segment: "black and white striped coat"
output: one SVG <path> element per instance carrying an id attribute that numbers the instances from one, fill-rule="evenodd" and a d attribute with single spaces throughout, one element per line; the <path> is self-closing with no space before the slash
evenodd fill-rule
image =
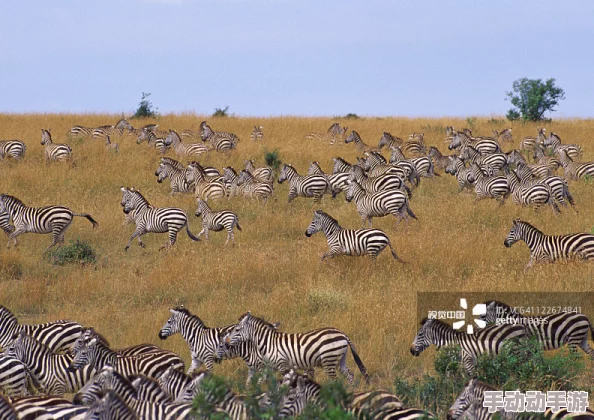
<path id="1" fill-rule="evenodd" d="M 555 200 L 560 204 L 566 206 L 568 202 L 572 206 L 574 206 L 574 201 L 572 195 L 570 194 L 567 182 L 564 178 L 557 176 L 547 176 L 540 178 L 533 177 L 533 172 L 525 165 L 518 163 L 515 173 L 524 185 L 530 185 L 541 184 L 548 185 Z"/>
<path id="2" fill-rule="evenodd" d="M 3 394 L 10 397 L 16 397 L 29 395 L 28 385 L 30 376 L 27 368 L 20 360 L 5 353 L 0 353 L 0 388 L 2 391 L 1 395 Z"/>
<path id="3" fill-rule="evenodd" d="M 2 229 L 8 237 L 14 231 L 14 227 L 10 222 L 10 214 L 7 212 L 0 212 L 0 229 Z"/>
<path id="4" fill-rule="evenodd" d="M 47 164 L 51 161 L 72 161 L 72 150 L 69 145 L 57 143 L 55 145 L 52 141 L 51 135 L 49 130 L 42 129 L 42 136 L 41 145 L 45 145 L 45 160 Z"/>
<path id="5" fill-rule="evenodd" d="M 142 127 L 135 143 L 140 144 L 145 141 L 146 141 L 149 146 L 154 146 L 157 152 L 161 154 L 165 154 L 169 147 L 165 142 L 165 138 L 159 137 L 152 131 Z"/>
<path id="6" fill-rule="evenodd" d="M 382 149 L 385 146 L 389 147 L 393 146 L 396 147 L 400 147 L 402 146 L 404 142 L 401 138 L 394 136 L 388 132 L 383 132 L 382 136 L 379 141 L 378 144 L 378 149 Z"/>
<path id="7" fill-rule="evenodd" d="M 404 191 L 410 199 L 412 196 L 412 192 L 401 177 L 395 174 L 387 173 L 374 178 L 371 178 L 366 175 L 361 167 L 353 165 L 349 171 L 345 190 L 348 189 L 348 182 L 356 181 L 359 185 L 365 189 L 367 193 L 372 193 L 396 189 Z"/>
<path id="8" fill-rule="evenodd" d="M 205 153 L 208 151 L 207 147 L 202 144 L 198 143 L 183 143 L 179 135 L 174 130 L 170 130 L 167 136 L 164 141 L 165 146 L 172 147 L 177 155 L 181 157 L 188 158 L 197 157 Z"/>
<path id="9" fill-rule="evenodd" d="M 251 173 L 246 170 L 242 170 L 239 174 L 236 181 L 237 187 L 236 191 L 239 190 L 245 198 L 256 199 L 259 203 L 261 199 L 265 204 L 269 198 L 274 193 L 272 183 L 266 182 L 261 182 L 255 179 Z"/>
<path id="10" fill-rule="evenodd" d="M 527 269 L 537 262 L 554 262 L 558 260 L 566 260 L 573 259 L 590 260 L 594 259 L 594 235 L 586 233 L 581 233 L 569 234 L 558 236 L 550 236 L 545 234 L 530 224 L 519 219 L 515 219 L 504 243 L 505 247 L 510 247 L 515 243 L 519 241 L 524 241 L 529 248 L 531 253 Z"/>
<path id="11" fill-rule="evenodd" d="M 53 237 L 52 244 L 46 249 L 49 249 L 55 245 L 64 242 L 64 235 L 66 230 L 70 225 L 74 217 L 85 217 L 90 221 L 94 228 L 99 224 L 88 214 L 78 214 L 66 207 L 61 206 L 29 207 L 17 198 L 6 194 L 0 194 L 0 213 L 9 213 L 11 217 L 14 227 L 14 231 L 9 235 L 9 240 L 8 245 L 12 241 L 15 247 L 18 245 L 17 237 L 22 234 L 27 233 L 45 234 L 52 233 Z"/>
<path id="12" fill-rule="evenodd" d="M 125 402 L 121 397 L 119 397 L 115 391 L 108 391 L 103 396 L 103 397 L 93 402 L 87 410 L 87 417 L 94 419 L 105 420 L 117 419 L 120 420 L 137 420 L 138 418 L 137 413 L 129 406 Z"/>
<path id="13" fill-rule="evenodd" d="M 378 150 L 376 147 L 370 146 L 365 143 L 360 136 L 355 130 L 352 130 L 348 137 L 345 139 L 345 143 L 354 143 L 357 148 L 362 152 L 366 152 Z"/>
<path id="14" fill-rule="evenodd" d="M 497 171 L 502 171 L 507 164 L 507 155 L 503 153 L 494 153 L 482 155 L 471 145 L 466 145 L 461 151 L 461 158 L 465 161 L 469 161 L 472 163 L 476 163 L 480 165 L 488 166 L 492 168 Z"/>
<path id="15" fill-rule="evenodd" d="M 484 394 L 485 391 L 496 391 L 496 389 L 490 385 L 475 378 L 467 382 L 462 392 L 458 395 L 448 412 L 448 419 L 456 420 L 461 419 L 486 420 L 492 419 L 495 413 L 489 413 L 488 408 L 483 406 Z M 508 412 L 501 408 L 497 413 L 501 419 L 515 419 L 516 413 Z"/>
<path id="16" fill-rule="evenodd" d="M 75 405 L 67 399 L 56 396 L 30 396 L 13 400 L 12 403 L 18 414 L 19 419 L 24 420 L 24 419 L 47 420 L 64 419 L 81 420 L 87 417 L 87 408 Z"/>
<path id="17" fill-rule="evenodd" d="M 186 181 L 194 186 L 194 193 L 195 197 L 207 201 L 210 199 L 221 199 L 228 195 L 228 188 L 225 182 L 224 177 L 220 177 L 220 174 L 213 168 L 204 167 L 196 162 L 191 162 L 186 169 Z"/>
<path id="18" fill-rule="evenodd" d="M 561 213 L 554 199 L 553 192 L 548 184 L 540 183 L 523 182 L 513 170 L 506 175 L 508 183 L 514 203 L 523 206 L 529 206 L 538 209 L 544 205 L 549 205 L 555 213 Z"/>
<path id="19" fill-rule="evenodd" d="M 582 152 L 581 146 L 573 144 L 562 144 L 559 136 L 552 131 L 544 141 L 543 139 L 541 144 L 546 147 L 552 149 L 553 153 L 557 155 L 561 152 L 563 152 L 573 160 L 580 159 Z"/>
<path id="20" fill-rule="evenodd" d="M 288 203 L 298 196 L 307 197 L 313 197 L 315 201 L 320 201 L 324 193 L 332 191 L 331 186 L 325 176 L 321 175 L 310 175 L 300 176 L 294 168 L 289 164 L 285 164 L 281 170 L 277 183 L 281 184 L 287 179 L 289 183 L 289 190 Z"/>
<path id="21" fill-rule="evenodd" d="M 264 167 L 256 168 L 253 160 L 244 160 L 245 166 L 245 170 L 252 174 L 255 179 L 260 182 L 264 182 L 272 184 L 274 180 L 273 170 L 269 167 Z"/>
<path id="22" fill-rule="evenodd" d="M 495 140 L 491 139 L 487 139 L 475 141 L 471 136 L 462 132 L 456 132 L 453 136 L 452 140 L 448 148 L 450 150 L 459 149 L 463 149 L 464 147 L 469 145 L 474 147 L 481 155 L 486 155 L 494 153 L 501 153 L 501 149 L 499 145 Z"/>
<path id="23" fill-rule="evenodd" d="M 459 157 L 455 156 L 449 158 L 449 164 L 445 167 L 445 172 L 455 176 L 457 180 L 458 184 L 458 192 L 460 192 L 466 188 L 470 188 L 475 179 L 471 169 L 466 167 L 463 161 Z"/>
<path id="24" fill-rule="evenodd" d="M 331 174 L 325 174 L 317 161 L 312 161 L 308 170 L 307 175 L 322 175 L 326 177 L 331 187 L 332 193 L 332 197 L 334 198 L 341 192 L 345 192 L 348 187 L 348 180 L 349 176 L 348 172 L 339 172 Z"/>
<path id="25" fill-rule="evenodd" d="M 220 132 L 212 130 L 210 126 L 204 120 L 200 125 L 201 139 L 209 144 L 212 148 L 214 150 L 218 152 L 227 152 L 231 150 L 236 148 L 239 138 L 235 134 L 224 132 Z"/>
<path id="26" fill-rule="evenodd" d="M 230 240 L 235 244 L 234 233 L 234 227 L 241 232 L 241 226 L 239 225 L 238 216 L 233 212 L 229 210 L 224 210 L 215 212 L 211 210 L 205 200 L 198 199 L 197 209 L 195 215 L 202 218 L 202 222 L 203 230 L 197 235 L 198 239 L 203 233 L 208 241 L 208 232 L 211 230 L 217 232 L 222 231 L 224 228 L 227 232 L 227 239 L 224 246 L 226 246 Z"/>
<path id="27" fill-rule="evenodd" d="M 357 209 L 362 221 L 362 227 L 365 228 L 368 221 L 371 228 L 372 226 L 372 217 L 383 217 L 389 215 L 393 215 L 399 221 L 404 219 L 407 220 L 409 216 L 417 220 L 416 216 L 409 207 L 408 197 L 406 193 L 397 189 L 393 189 L 371 193 L 366 192 L 356 181 L 351 181 L 348 189 L 346 193 L 346 200 L 350 202 L 354 200 L 356 204 Z"/>
<path id="28" fill-rule="evenodd" d="M 493 137 L 497 140 L 501 139 L 501 141 L 509 143 L 512 143 L 513 141 L 512 128 L 508 128 L 501 131 L 497 130 L 493 130 L 492 133 Z"/>
<path id="29" fill-rule="evenodd" d="M 254 128 L 250 134 L 250 139 L 255 141 L 258 140 L 263 140 L 264 138 L 263 126 L 256 126 L 255 124 Z"/>
<path id="30" fill-rule="evenodd" d="M 188 235 L 194 242 L 199 240 L 190 231 L 186 214 L 182 209 L 169 207 L 165 208 L 155 208 L 146 200 L 138 190 L 120 187 L 123 194 L 121 204 L 124 208 L 123 210 L 125 214 L 132 215 L 136 228 L 125 248 L 126 252 L 134 238 L 138 238 L 139 245 L 144 248 L 145 246 L 141 240 L 141 236 L 147 233 L 168 233 L 169 242 L 160 249 L 166 248 L 169 249 L 175 244 L 178 232 L 185 226 Z"/>
<path id="31" fill-rule="evenodd" d="M 397 255 L 391 244 L 390 240 L 384 232 L 378 229 L 363 229 L 355 230 L 343 229 L 334 218 L 323 211 L 319 210 L 314 212 L 314 216 L 310 224 L 305 233 L 308 238 L 319 231 L 323 232 L 326 237 L 329 247 L 329 251 L 321 256 L 321 261 L 327 258 L 333 258 L 339 255 L 359 256 L 368 255 L 374 260 L 382 250 L 389 246 L 392 255 L 394 259 L 399 260 Z"/>
<path id="32" fill-rule="evenodd" d="M 418 186 L 420 179 L 414 165 L 409 162 L 402 162 L 395 164 L 388 164 L 381 154 L 374 152 L 366 153 L 366 157 L 362 159 L 358 157 L 358 164 L 366 171 L 368 176 L 372 178 L 378 177 L 385 174 L 394 174 L 409 182 L 412 186 Z"/>
<path id="33" fill-rule="evenodd" d="M 7 420 L 18 420 L 18 413 L 14 407 L 4 396 L 0 394 L 0 418 Z"/>
<path id="34" fill-rule="evenodd" d="M 481 168 L 477 163 L 472 163 L 469 169 L 474 180 L 474 186 L 476 197 L 474 202 L 487 198 L 492 198 L 500 201 L 500 204 L 503 204 L 506 198 L 510 194 L 510 190 L 506 176 L 486 176 Z"/>
<path id="35" fill-rule="evenodd" d="M 84 328 L 81 334 L 71 347 L 70 352 L 72 354 L 76 353 L 84 344 L 94 338 L 96 338 L 104 343 L 103 344 L 109 347 L 110 345 L 109 341 L 92 327 L 88 328 Z M 155 351 L 161 351 L 161 348 L 152 344 L 145 343 L 143 344 L 139 344 L 124 348 L 115 350 L 113 350 L 123 356 L 130 356 L 147 353 Z"/>
<path id="36" fill-rule="evenodd" d="M 567 154 L 565 150 L 562 150 L 558 152 L 559 159 L 564 170 L 565 178 L 572 180 L 579 179 L 585 177 L 594 177 L 594 162 L 577 163 L 573 162 L 572 158 Z"/>
<path id="37" fill-rule="evenodd" d="M 195 190 L 193 183 L 188 182 L 186 178 L 187 168 L 179 169 L 162 161 L 161 161 L 155 173 L 158 183 L 162 183 L 167 177 L 170 181 L 171 191 L 171 195 L 178 193 L 189 193 Z"/>
<path id="38" fill-rule="evenodd" d="M 428 156 L 419 157 L 411 159 L 406 159 L 401 149 L 394 146 L 390 146 L 391 154 L 390 158 L 389 163 L 393 164 L 400 165 L 404 162 L 410 162 L 415 168 L 418 176 L 422 177 L 431 178 L 435 176 L 434 166 L 432 161 Z"/>
<path id="39" fill-rule="evenodd" d="M 0 160 L 2 160 L 10 157 L 19 160 L 25 158 L 26 149 L 26 145 L 22 141 L 18 140 L 5 140 L 0 142 Z"/>

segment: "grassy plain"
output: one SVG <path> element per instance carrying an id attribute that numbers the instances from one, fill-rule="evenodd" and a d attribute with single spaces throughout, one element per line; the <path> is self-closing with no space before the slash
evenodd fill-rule
<path id="1" fill-rule="evenodd" d="M 146 235 L 144 251 L 134 243 L 126 254 L 123 249 L 133 230 L 133 225 L 123 226 L 120 185 L 138 187 L 155 206 L 178 206 L 187 210 L 194 235 L 200 231 L 193 196 L 170 196 L 168 182 L 157 184 L 154 172 L 160 159 L 155 150 L 128 137 L 112 139 L 120 144 L 120 153 L 107 152 L 103 144 L 90 140 L 68 139 L 67 133 L 73 125 L 97 126 L 116 123 L 118 115 L 0 115 L 0 139 L 21 138 L 28 146 L 24 162 L 0 161 L 0 191 L 15 195 L 31 206 L 59 204 L 93 215 L 100 225 L 95 231 L 85 219 L 76 218 L 66 235 L 66 243 L 79 238 L 91 244 L 101 256 L 96 266 L 53 266 L 41 256 L 51 241 L 50 235 L 23 235 L 18 250 L 0 247 L 0 303 L 12 309 L 23 322 L 44 322 L 65 317 L 98 328 L 118 347 L 149 341 L 179 353 L 189 363 L 189 351 L 179 335 L 160 343 L 157 334 L 169 315 L 168 308 L 183 304 L 210 326 L 228 325 L 248 310 L 271 321 L 280 321 L 284 331 L 297 332 L 324 326 L 338 327 L 351 337 L 370 372 L 374 386 L 389 387 L 397 376 L 415 375 L 432 370 L 434 347 L 415 359 L 408 350 L 417 330 L 416 292 L 529 292 L 594 291 L 594 264 L 580 263 L 545 265 L 524 271 L 530 252 L 522 242 L 507 250 L 502 244 L 516 216 L 526 220 L 550 234 L 590 231 L 594 225 L 594 184 L 582 181 L 569 184 L 580 213 L 564 210 L 558 218 L 548 209 L 537 212 L 508 203 L 502 206 L 486 200 L 474 206 L 472 193 L 458 194 L 455 178 L 445 174 L 433 180 L 423 179 L 410 203 L 419 220 L 397 226 L 393 218 L 374 219 L 374 226 L 387 232 L 404 264 L 399 264 L 385 251 L 375 263 L 365 258 L 341 257 L 321 264 L 318 259 L 328 248 L 322 233 L 306 239 L 304 232 L 319 207 L 338 219 L 344 228 L 360 228 L 360 220 L 353 204 L 325 197 L 320 205 L 301 198 L 287 205 L 288 184 L 276 185 L 274 197 L 264 206 L 241 199 L 210 203 L 214 209 L 230 208 L 238 214 L 243 230 L 236 237 L 237 245 L 224 248 L 225 233 L 212 233 L 210 241 L 194 243 L 182 232 L 172 252 L 157 251 L 166 241 L 166 235 Z M 306 172 L 310 161 L 318 160 L 325 171 L 331 172 L 331 157 L 340 156 L 351 162 L 360 154 L 352 144 L 334 144 L 304 139 L 309 131 L 325 132 L 334 120 L 357 130 L 368 144 L 376 145 L 384 130 L 405 138 L 412 132 L 425 132 L 425 142 L 447 153 L 444 127 L 448 124 L 460 129 L 469 125 L 465 119 L 383 118 L 342 119 L 285 117 L 281 118 L 228 118 L 208 119 L 213 129 L 235 132 L 242 140 L 230 155 L 210 153 L 199 160 L 205 165 L 243 167 L 244 159 L 255 159 L 258 165 L 264 165 L 264 151 L 278 149 L 281 161 L 293 164 L 301 174 Z M 546 124 L 547 130 L 557 132 L 565 142 L 581 144 L 585 160 L 594 160 L 594 120 L 566 120 Z M 74 150 L 76 166 L 44 163 L 39 129 L 50 128 L 55 142 L 68 142 Z M 193 115 L 168 115 L 155 120 L 131 121 L 134 126 L 156 121 L 162 129 L 196 129 L 204 117 Z M 509 122 L 478 118 L 471 125 L 476 135 L 490 135 L 492 129 L 509 127 Z M 240 360 L 217 365 L 215 372 L 244 378 L 246 368 Z M 514 146 L 526 135 L 536 135 L 537 125 L 513 124 Z M 253 124 L 263 125 L 266 138 L 260 143 L 248 139 Z M 356 369 L 350 355 L 348 364 Z"/>

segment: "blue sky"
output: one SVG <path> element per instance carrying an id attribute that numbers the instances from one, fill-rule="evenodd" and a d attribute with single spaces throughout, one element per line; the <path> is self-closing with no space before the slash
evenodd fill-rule
<path id="1" fill-rule="evenodd" d="M 566 94 L 555 117 L 594 117 L 594 1 L 538 1 L 520 0 L 480 1 L 415 0 L 411 1 L 161 0 L 95 1 L 70 0 L 66 1 L 13 1 L 3 5 L 3 21 L 0 27 L 0 112 L 89 112 L 130 113 L 135 109 L 143 91 L 152 93 L 150 99 L 161 113 L 179 112 L 212 113 L 214 108 L 228 106 L 231 113 L 243 116 L 272 116 L 277 115 L 336 116 L 351 112 L 368 116 L 446 116 L 503 115 L 511 105 L 504 98 L 516 78 L 555 78 Z"/>

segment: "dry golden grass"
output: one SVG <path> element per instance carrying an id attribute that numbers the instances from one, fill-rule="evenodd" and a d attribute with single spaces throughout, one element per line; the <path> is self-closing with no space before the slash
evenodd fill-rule
<path id="1" fill-rule="evenodd" d="M 166 235 L 147 235 L 145 251 L 133 243 L 128 253 L 123 252 L 134 226 L 123 227 L 120 185 L 135 186 L 156 206 L 180 206 L 188 211 L 192 233 L 198 234 L 201 223 L 194 217 L 195 203 L 191 196 L 170 196 L 168 182 L 157 184 L 154 174 L 159 158 L 154 149 L 135 143 L 135 138 L 112 139 L 120 144 L 120 153 L 107 152 L 103 143 L 68 139 L 66 134 L 74 124 L 94 126 L 117 122 L 116 115 L 0 115 L 0 139 L 19 138 L 29 147 L 24 162 L 0 162 L 0 191 L 15 195 L 31 206 L 58 204 L 93 215 L 100 224 L 95 232 L 85 219 L 76 218 L 66 235 L 66 242 L 79 238 L 91 244 L 101 256 L 95 267 L 53 266 L 41 257 L 51 240 L 50 235 L 23 235 L 19 250 L 0 248 L 0 302 L 13 310 L 23 322 L 43 322 L 66 317 L 97 328 L 118 347 L 149 341 L 181 354 L 188 363 L 190 355 L 180 335 L 161 342 L 156 335 L 168 317 L 168 308 L 182 303 L 210 326 L 228 325 L 248 310 L 271 321 L 280 321 L 284 331 L 297 332 L 324 326 L 335 326 L 350 335 L 377 386 L 390 386 L 395 377 L 432 369 L 434 348 L 414 359 L 408 350 L 416 332 L 416 291 L 496 292 L 553 291 L 594 291 L 594 265 L 585 263 L 546 265 L 524 272 L 530 252 L 522 242 L 507 250 L 502 244 L 514 218 L 521 217 L 550 234 L 590 231 L 594 225 L 592 206 L 594 186 L 579 181 L 569 185 L 580 214 L 565 209 L 561 217 L 554 217 L 549 209 L 540 212 L 486 201 L 473 205 L 473 194 L 457 194 L 457 183 L 448 175 L 422 182 L 410 203 L 419 220 L 397 226 L 393 218 L 374 219 L 374 226 L 387 232 L 399 256 L 408 263 L 401 265 L 384 251 L 375 263 L 366 258 L 342 257 L 321 264 L 318 259 L 328 248 L 322 233 L 308 239 L 303 235 L 315 209 L 322 208 L 347 228 L 360 228 L 360 220 L 353 204 L 325 197 L 320 205 L 300 198 L 287 205 L 288 184 L 275 185 L 275 196 L 264 206 L 240 199 L 210 203 L 214 209 L 230 208 L 238 214 L 243 230 L 236 236 L 237 246 L 223 248 L 226 233 L 212 233 L 209 242 L 192 243 L 182 231 L 172 252 L 162 254 L 157 249 L 166 242 Z M 324 132 L 334 120 L 357 130 L 367 143 L 376 146 L 383 130 L 405 138 L 412 132 L 425 132 L 425 142 L 447 152 L 442 128 L 449 124 L 461 129 L 467 125 L 465 120 L 441 119 L 373 118 L 343 121 L 337 118 L 226 118 L 208 120 L 214 129 L 235 132 L 243 140 L 229 156 L 211 153 L 200 160 L 204 164 L 242 168 L 244 159 L 254 159 L 261 166 L 265 150 L 279 149 L 281 159 L 305 173 L 311 160 L 319 160 L 324 170 L 331 172 L 331 157 L 339 156 L 353 162 L 358 153 L 353 145 L 320 143 L 303 138 L 310 130 Z M 594 160 L 593 120 L 562 120 L 546 125 L 566 142 L 580 143 L 588 160 Z M 74 151 L 75 168 L 62 164 L 44 165 L 39 129 L 50 128 L 55 142 L 69 142 Z M 197 129 L 202 117 L 193 115 L 159 117 L 160 128 Z M 245 376 L 244 362 L 232 361 L 216 367 L 217 373 Z M 474 124 L 474 134 L 490 135 L 493 128 L 505 128 L 509 123 L 492 124 L 480 117 Z M 512 125 L 516 147 L 524 135 L 536 135 L 536 125 Z M 265 141 L 254 143 L 248 137 L 254 124 L 264 125 Z M 131 121 L 135 126 L 153 121 Z"/>

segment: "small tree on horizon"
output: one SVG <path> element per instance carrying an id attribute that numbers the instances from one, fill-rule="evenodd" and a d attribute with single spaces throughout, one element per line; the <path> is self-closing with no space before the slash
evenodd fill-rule
<path id="1" fill-rule="evenodd" d="M 133 117 L 135 118 L 156 117 L 157 115 L 156 110 L 153 105 L 148 99 L 151 93 L 142 92 L 142 97 L 138 107 Z"/>
<path id="2" fill-rule="evenodd" d="M 545 112 L 554 112 L 560 100 L 564 100 L 565 98 L 563 89 L 555 85 L 555 78 L 548 79 L 544 82 L 540 79 L 534 79 L 522 78 L 513 82 L 512 92 L 506 92 L 507 98 L 515 108 L 510 109 L 506 115 L 509 121 L 513 121 L 521 119 L 525 122 L 530 121 L 535 122 L 537 121 L 550 120 L 544 117 Z"/>

